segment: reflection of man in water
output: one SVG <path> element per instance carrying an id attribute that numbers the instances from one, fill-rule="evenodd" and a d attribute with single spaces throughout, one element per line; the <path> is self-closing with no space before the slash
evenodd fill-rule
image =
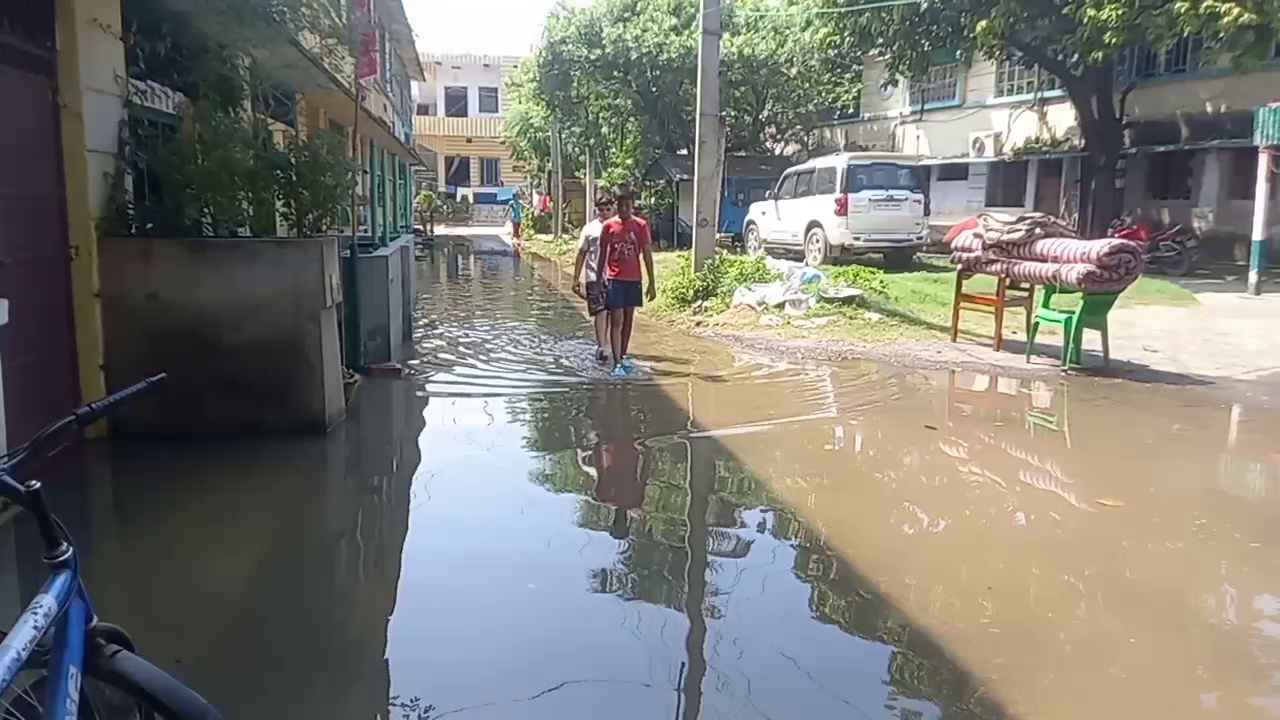
<path id="1" fill-rule="evenodd" d="M 588 401 L 587 416 L 593 429 L 588 435 L 588 447 L 579 451 L 578 459 L 584 470 L 596 478 L 594 499 L 614 508 L 611 530 L 611 535 L 618 540 L 629 536 L 629 512 L 641 510 L 650 471 L 645 449 L 637 437 L 638 433 L 633 418 L 628 388 L 602 385 L 594 389 Z"/>

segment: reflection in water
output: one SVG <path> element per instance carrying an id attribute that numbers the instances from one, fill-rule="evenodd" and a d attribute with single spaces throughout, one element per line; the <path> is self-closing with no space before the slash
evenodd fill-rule
<path id="1" fill-rule="evenodd" d="M 230 718 L 386 718 L 390 687 L 385 655 L 386 629 L 401 571 L 401 554 L 408 523 L 410 482 L 419 461 L 418 440 L 425 401 L 411 382 L 370 379 L 361 385 L 349 418 L 326 437 L 207 444 L 119 443 L 91 448 L 83 484 L 60 487 L 54 501 L 76 538 L 98 614 L 129 629 L 148 658 L 195 686 Z M 22 525 L 21 558 L 38 558 L 38 542 Z M 22 578 L 29 593 L 36 589 L 39 567 Z"/>
<path id="2" fill-rule="evenodd" d="M 1200 389 L 1167 389 L 1074 379 L 1068 384 L 854 365 L 780 364 L 739 356 L 648 324 L 640 325 L 636 345 L 648 377 L 617 384 L 602 379 L 583 316 L 528 263 L 449 250 L 419 263 L 418 359 L 410 382 L 370 382 L 362 386 L 351 418 L 328 439 L 252 442 L 212 447 L 124 446 L 93 463 L 85 487 L 65 492 L 104 615 L 134 628 L 147 652 L 203 689 L 233 717 L 382 718 L 899 718 L 1261 717 L 1280 712 L 1280 535 L 1273 518 L 1275 417 L 1264 409 L 1223 405 Z"/>

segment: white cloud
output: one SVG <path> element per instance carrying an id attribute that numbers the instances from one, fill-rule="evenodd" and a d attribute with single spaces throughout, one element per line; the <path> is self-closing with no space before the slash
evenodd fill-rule
<path id="1" fill-rule="evenodd" d="M 521 55 L 528 54 L 540 39 L 544 19 L 556 4 L 556 0 L 403 0 L 407 16 L 415 32 L 419 50 L 428 52 Z M 569 4 L 584 5 L 587 0 L 575 0 Z"/>

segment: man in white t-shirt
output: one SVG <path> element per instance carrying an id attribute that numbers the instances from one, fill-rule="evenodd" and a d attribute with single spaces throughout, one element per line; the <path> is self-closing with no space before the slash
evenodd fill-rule
<path id="1" fill-rule="evenodd" d="M 608 320 L 609 314 L 606 310 L 606 291 L 603 279 L 597 277 L 600 250 L 599 239 L 603 222 L 614 216 L 615 202 L 611 195 L 602 195 L 597 198 L 595 218 L 584 227 L 580 235 L 579 248 L 575 262 L 573 291 L 586 300 L 588 313 L 593 319 L 597 347 L 596 360 L 603 363 L 609 360 L 609 331 Z M 582 282 L 585 273 L 585 286 Z"/>

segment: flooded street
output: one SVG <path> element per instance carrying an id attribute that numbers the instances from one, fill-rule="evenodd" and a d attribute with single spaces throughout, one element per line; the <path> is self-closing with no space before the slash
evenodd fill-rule
<path id="1" fill-rule="evenodd" d="M 592 362 L 586 320 L 532 261 L 441 251 L 419 264 L 418 360 L 409 380 L 366 380 L 347 420 L 328 437 L 198 445 L 120 443 L 94 449 L 83 480 L 56 498 L 83 549 L 99 614 L 132 630 L 145 654 L 192 683 L 232 718 L 490 719 L 499 718 L 1163 718 L 1280 716 L 1280 448 L 1277 417 L 1264 408 L 1233 404 L 1208 388 L 1148 386 L 1082 378 L 1060 383 L 849 364 L 782 365 L 744 356 L 646 322 L 637 331 L 643 377 L 612 384 Z"/>

